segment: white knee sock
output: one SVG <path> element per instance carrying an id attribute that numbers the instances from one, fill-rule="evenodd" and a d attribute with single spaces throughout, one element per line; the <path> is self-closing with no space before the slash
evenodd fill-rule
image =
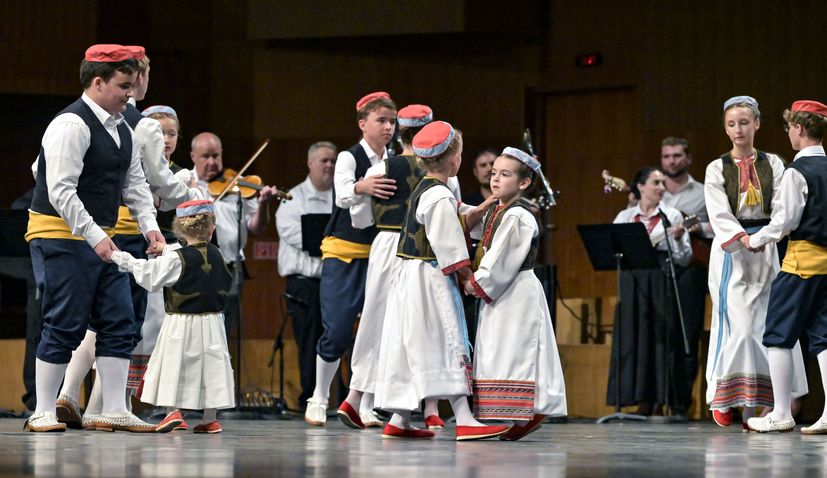
<path id="1" fill-rule="evenodd" d="M 217 420 L 217 409 L 213 408 L 209 409 L 204 409 L 203 412 L 203 423 L 206 423 Z"/>
<path id="2" fill-rule="evenodd" d="M 326 401 L 329 399 L 330 390 L 330 386 L 335 375 L 339 367 L 340 359 L 330 363 L 317 355 L 316 364 L 316 385 L 313 394 L 313 398 Z"/>
<path id="3" fill-rule="evenodd" d="M 100 373 L 96 372 L 94 382 L 88 403 L 84 415 L 100 415 L 102 411 L 102 390 Z"/>
<path id="4" fill-rule="evenodd" d="M 82 383 L 92 366 L 95 360 L 95 347 L 96 333 L 88 330 L 80 345 L 73 353 L 65 373 L 63 385 L 60 391 L 60 395 L 67 395 L 76 401 L 79 401 L 81 383 Z"/>
<path id="5" fill-rule="evenodd" d="M 35 379 L 36 383 L 36 394 L 37 400 L 35 413 L 48 412 L 55 413 L 55 403 L 60 385 L 65 373 L 68 364 L 53 364 L 42 360 L 38 358 L 36 361 L 36 375 Z"/>
<path id="6" fill-rule="evenodd" d="M 357 390 L 351 388 L 345 400 L 354 408 L 357 412 L 362 413 L 363 409 L 361 408 L 364 404 L 362 398 L 364 395 L 363 393 Z"/>
<path id="7" fill-rule="evenodd" d="M 105 414 L 120 414 L 127 413 L 124 397 L 128 375 L 129 359 L 113 357 L 97 357 L 97 371 L 101 375 L 102 395 L 103 401 L 102 412 Z"/>
<path id="8" fill-rule="evenodd" d="M 438 403 L 438 399 L 426 399 L 424 402 L 424 415 L 426 418 L 434 415 L 439 416 Z"/>
<path id="9" fill-rule="evenodd" d="M 822 381 L 823 386 L 825 390 L 825 397 L 827 397 L 827 350 L 821 352 L 817 355 Z M 825 398 L 825 402 L 824 409 L 822 416 L 822 420 L 827 420 L 827 398 Z"/>
<path id="10" fill-rule="evenodd" d="M 772 347 L 769 347 L 769 365 L 773 391 L 774 405 L 773 410 L 769 415 L 776 421 L 791 419 L 791 399 L 793 376 L 794 369 L 793 364 L 792 350 Z"/>
<path id="11" fill-rule="evenodd" d="M 403 429 L 409 429 L 413 427 L 410 424 L 410 419 L 411 411 L 405 411 L 393 414 L 389 422 L 392 426 Z"/>
<path id="12" fill-rule="evenodd" d="M 360 403 L 357 408 L 361 414 L 373 412 L 374 404 L 374 393 L 363 393 L 361 397 Z M 353 402 L 349 402 L 352 406 L 353 406 Z M 350 397 L 350 394 L 347 396 Z"/>
<path id="13" fill-rule="evenodd" d="M 483 426 L 483 424 L 479 422 L 474 418 L 467 400 L 467 396 L 455 396 L 448 398 L 454 411 L 457 426 Z"/>

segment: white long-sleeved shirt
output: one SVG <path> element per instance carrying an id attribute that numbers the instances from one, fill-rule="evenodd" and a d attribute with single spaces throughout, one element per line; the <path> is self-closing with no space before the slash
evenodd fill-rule
<path id="1" fill-rule="evenodd" d="M 658 209 L 661 209 L 672 224 L 679 224 L 683 221 L 683 217 L 680 211 L 665 205 L 661 202 L 649 216 L 645 215 L 642 211 L 639 205 L 624 210 L 619 213 L 612 223 L 631 223 L 636 222 L 636 216 L 640 215 L 642 223 L 649 229 L 650 225 L 650 221 L 658 221 L 649 233 L 650 238 L 656 250 L 663 251 L 667 250 L 666 243 L 663 239 L 668 236 L 673 255 L 674 263 L 683 266 L 688 265 L 692 258 L 692 251 L 688 232 L 676 239 L 667 231 L 662 221 L 658 219 Z"/>
<path id="2" fill-rule="evenodd" d="M 275 215 L 277 232 L 279 237 L 278 270 L 280 276 L 285 277 L 289 275 L 298 274 L 308 277 L 319 278 L 321 274 L 322 264 L 321 257 L 311 257 L 308 252 L 302 250 L 302 239 L 301 216 L 307 214 L 331 214 L 333 205 L 332 190 L 320 191 L 315 188 L 309 177 L 289 191 L 293 199 L 280 205 Z"/>
<path id="3" fill-rule="evenodd" d="M 778 188 L 778 194 L 773 196 L 772 211 L 770 223 L 749 238 L 750 247 L 760 247 L 767 244 L 777 242 L 798 227 L 807 201 L 808 191 L 806 179 L 797 169 L 787 168 L 784 172 Z M 801 157 L 810 156 L 825 156 L 825 149 L 820 145 L 803 148 L 796 154 L 794 161 Z"/>
<path id="4" fill-rule="evenodd" d="M 146 179 L 149 184 L 151 191 L 161 199 L 161 210 L 172 210 L 180 203 L 191 200 L 204 199 L 202 194 L 197 188 L 189 188 L 187 184 L 176 177 L 169 168 L 169 165 L 164 155 L 164 138 L 162 128 L 159 122 L 152 118 L 145 117 L 140 120 L 134 131 L 134 140 L 138 146 Z"/>
<path id="5" fill-rule="evenodd" d="M 77 185 L 84 166 L 83 159 L 91 143 L 91 132 L 81 117 L 73 113 L 65 113 L 56 117 L 48 126 L 42 140 L 46 170 L 45 174 L 49 201 L 58 213 L 65 221 L 74 235 L 83 237 L 92 248 L 108 236 L 102 228 L 96 224 L 77 194 Z M 124 202 L 138 222 L 141 232 L 145 235 L 152 230 L 159 230 L 156 220 L 152 197 L 141 164 L 139 148 L 133 136 L 133 145 L 130 165 L 128 169 L 122 193 Z M 123 120 L 123 116 L 119 113 L 111 115 L 98 105 L 84 93 L 81 98 L 90 108 L 117 145 L 120 146 L 120 138 L 117 128 Z M 37 161 L 32 168 L 36 178 Z"/>
<path id="6" fill-rule="evenodd" d="M 338 153 L 334 174 L 334 180 L 335 198 L 336 206 L 346 209 L 350 208 L 357 202 L 368 202 L 368 207 L 371 199 L 370 195 L 360 195 L 355 193 L 354 188 L 355 183 L 360 179 L 355 176 L 356 172 L 356 159 L 349 151 L 345 150 Z M 387 158 L 387 149 L 384 149 L 381 157 L 376 154 L 370 147 L 364 138 L 359 143 L 365 152 L 372 166 Z"/>

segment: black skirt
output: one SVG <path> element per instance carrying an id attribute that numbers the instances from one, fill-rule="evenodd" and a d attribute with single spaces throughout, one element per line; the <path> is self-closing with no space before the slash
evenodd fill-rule
<path id="1" fill-rule="evenodd" d="M 607 404 L 616 405 L 616 373 L 615 360 L 620 346 L 620 406 L 634 405 L 644 402 L 651 404 L 666 403 L 667 372 L 669 375 L 669 403 L 673 405 L 686 403 L 688 399 L 684 384 L 685 380 L 682 335 L 671 283 L 662 269 L 621 271 L 619 323 L 613 327 L 612 351 L 607 394 Z"/>

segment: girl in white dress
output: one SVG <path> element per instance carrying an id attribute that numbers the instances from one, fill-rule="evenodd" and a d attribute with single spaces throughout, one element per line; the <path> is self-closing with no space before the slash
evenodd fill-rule
<path id="1" fill-rule="evenodd" d="M 389 290 L 379 358 L 375 395 L 376 406 L 395 413 L 382 433 L 385 438 L 433 438 L 433 431 L 415 429 L 409 422 L 410 413 L 426 398 L 445 398 L 451 402 L 457 421 L 456 440 L 468 440 L 498 436 L 507 430 L 507 426 L 485 426 L 474 419 L 466 397 L 472 393 L 469 354 L 463 309 L 455 275 L 465 280 L 471 275 L 470 262 L 456 200 L 446 184 L 449 176 L 455 176 L 461 163 L 462 143 L 460 133 L 446 122 L 436 121 L 425 126 L 413 139 L 414 152 L 427 170 L 427 174 L 412 192 L 400 239 L 398 254 L 404 261 L 395 273 Z M 473 222 L 474 218 L 465 218 L 466 222 Z"/>
<path id="2" fill-rule="evenodd" d="M 216 410 L 235 406 L 233 375 L 224 329 L 223 311 L 232 281 L 218 248 L 208 242 L 215 229 L 215 218 L 211 200 L 199 200 L 184 203 L 177 207 L 173 230 L 187 245 L 173 250 L 171 245 L 157 258 L 149 261 L 135 258 L 124 252 L 113 252 L 113 260 L 121 269 L 134 275 L 136 282 L 149 291 L 164 290 L 166 315 L 147 367 L 140 398 L 144 402 L 159 406 L 187 409 L 204 410 L 204 422 L 194 427 L 194 433 L 219 433 L 223 430 L 216 418 Z"/>
<path id="3" fill-rule="evenodd" d="M 757 101 L 748 95 L 728 99 L 724 105 L 724 127 L 732 143 L 732 150 L 708 164 L 704 183 L 705 199 L 711 225 L 715 233 L 710 259 L 709 274 L 709 288 L 712 305 L 709 351 L 706 370 L 707 386 L 706 400 L 718 425 L 729 426 L 732 421 L 732 408 L 743 407 L 742 426 L 746 431 L 747 420 L 755 414 L 755 407 L 773 407 L 773 399 L 769 365 L 768 350 L 762 343 L 771 285 L 780 268 L 777 250 L 774 243 L 755 252 L 748 248 L 749 233 L 753 233 L 769 222 L 772 202 L 777 198 L 784 165 L 779 156 L 754 149 L 754 135 L 761 124 Z M 800 344 L 793 349 L 795 376 L 792 396 L 796 398 L 806 394 L 808 390 Z"/>
<path id="4" fill-rule="evenodd" d="M 474 359 L 474 404 L 476 419 L 512 420 L 514 424 L 500 439 L 517 440 L 537 429 L 548 415 L 565 416 L 567 412 L 564 379 L 549 311 L 542 285 L 534 273 L 539 231 L 536 219 L 521 196 L 532 184 L 533 173 L 542 167 L 535 158 L 516 148 L 506 148 L 493 164 L 491 183 L 492 195 L 498 197 L 499 203 L 489 208 L 484 220 L 483 232 L 475 263 L 476 271 L 465 284 L 465 291 L 483 300 L 479 316 Z"/>

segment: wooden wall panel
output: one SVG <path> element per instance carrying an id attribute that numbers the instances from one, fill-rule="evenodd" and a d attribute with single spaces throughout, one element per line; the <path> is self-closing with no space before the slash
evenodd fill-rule
<path id="1" fill-rule="evenodd" d="M 71 94 L 78 90 L 78 69 L 85 50 L 95 39 L 98 19 L 95 0 L 81 0 L 70 2 L 55 0 L 33 1 L 19 0 L 3 1 L 0 19 L 0 52 L 0 93 L 43 94 Z"/>
<path id="2" fill-rule="evenodd" d="M 638 97 L 632 88 L 601 91 L 553 94 L 547 97 L 547 117 L 545 133 L 545 170 L 553 187 L 561 192 L 557 207 L 552 209 L 552 222 L 556 227 L 552 237 L 551 251 L 553 260 L 558 265 L 558 276 L 564 297 L 602 297 L 615 295 L 615 274 L 611 272 L 594 272 L 576 229 L 577 224 L 610 223 L 627 202 L 624 193 L 604 194 L 601 172 L 605 168 L 618 175 L 634 169 L 641 161 L 641 136 L 638 126 L 627 118 L 636 116 Z"/>

